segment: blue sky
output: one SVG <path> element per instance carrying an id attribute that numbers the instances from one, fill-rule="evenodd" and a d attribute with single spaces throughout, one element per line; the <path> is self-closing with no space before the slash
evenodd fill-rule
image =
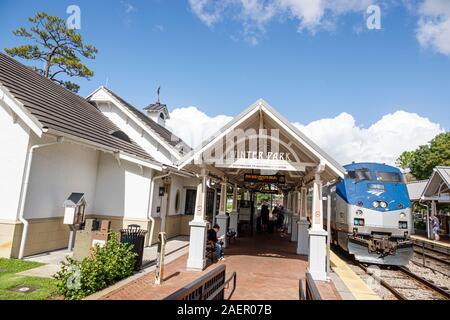
<path id="1" fill-rule="evenodd" d="M 137 1 L 39 1 L 1 0 L 0 5 L 0 36 L 2 49 L 24 43 L 12 35 L 11 31 L 26 24 L 26 18 L 41 10 L 66 18 L 67 5 L 76 4 L 81 8 L 81 33 L 87 41 L 99 49 L 97 60 L 85 62 L 96 72 L 91 81 L 77 81 L 81 86 L 80 95 L 86 95 L 108 80 L 108 86 L 136 106 L 143 107 L 156 99 L 155 89 L 161 84 L 162 101 L 168 104 L 170 109 L 187 106 L 194 106 L 211 116 L 222 114 L 235 115 L 258 98 L 264 98 L 292 121 L 306 124 L 318 119 L 335 117 L 344 112 L 351 114 L 360 126 L 367 127 L 379 120 L 382 116 L 400 110 L 414 112 L 439 124 L 447 130 L 450 126 L 450 56 L 419 44 L 416 36 L 419 14 L 394 1 L 382 11 L 382 30 L 367 30 L 364 12 L 352 11 L 337 17 L 332 30 L 299 30 L 299 19 L 280 15 L 266 22 L 261 30 L 257 30 L 257 45 L 246 40 L 246 22 L 238 18 L 239 7 L 222 12 L 222 19 L 209 26 L 194 11 L 188 1 L 167 1 L 159 0 Z"/>

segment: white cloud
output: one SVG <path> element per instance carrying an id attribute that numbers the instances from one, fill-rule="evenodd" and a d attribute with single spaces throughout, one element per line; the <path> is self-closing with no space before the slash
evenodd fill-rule
<path id="1" fill-rule="evenodd" d="M 358 126 L 353 116 L 345 112 L 333 118 L 322 119 L 306 124 L 294 123 L 297 127 L 340 163 L 345 164 L 354 161 L 369 161 L 393 164 L 400 154 L 406 150 L 413 150 L 431 140 L 434 136 L 444 131 L 440 125 L 416 114 L 404 111 L 398 111 L 386 115 L 367 128 Z M 175 109 L 170 115 L 167 125 L 174 133 L 190 145 L 195 147 L 215 133 L 223 126 L 230 121 L 233 117 L 222 115 L 211 117 L 194 107 Z"/>
<path id="2" fill-rule="evenodd" d="M 403 111 L 398 111 L 386 115 L 366 129 L 357 125 L 355 119 L 349 113 L 342 113 L 335 118 L 318 120 L 306 125 L 295 123 L 296 126 L 339 162 L 345 164 L 353 161 L 360 162 L 365 161 L 395 164 L 395 161 L 402 152 L 406 150 L 414 150 L 420 145 L 427 144 L 436 134 L 444 132 L 440 125 L 416 114 Z"/>
<path id="3" fill-rule="evenodd" d="M 422 47 L 427 48 L 431 48 L 438 52 L 446 55 L 450 55 L 450 1 L 446 0 L 424 0 L 418 10 L 420 15 L 416 35 L 417 39 Z"/>
<path id="4" fill-rule="evenodd" d="M 178 108 L 173 110 L 170 114 L 170 118 L 166 123 L 167 127 L 177 136 L 184 140 L 190 147 L 195 147 L 201 144 L 205 140 L 218 131 L 222 127 L 232 119 L 230 116 L 220 115 L 213 117 L 207 115 L 196 108 L 197 107 L 190 107 Z"/>
<path id="5" fill-rule="evenodd" d="M 352 12 L 359 12 L 363 13 L 372 2 L 369 0 L 342 0 L 338 1 L 332 0 L 224 0 L 220 1 L 212 0 L 188 0 L 192 10 L 203 23 L 210 27 L 219 22 L 228 15 L 241 22 L 243 26 L 243 33 L 244 39 L 253 44 L 257 43 L 258 38 L 265 32 L 266 25 L 275 18 L 282 19 L 291 19 L 298 22 L 298 31 L 307 30 L 313 33 L 321 29 L 334 29 L 336 17 Z"/>
<path id="6" fill-rule="evenodd" d="M 131 12 L 136 11 L 135 7 L 130 3 L 125 1 L 121 1 L 121 3 L 124 8 L 125 13 L 128 14 L 133 13 Z"/>

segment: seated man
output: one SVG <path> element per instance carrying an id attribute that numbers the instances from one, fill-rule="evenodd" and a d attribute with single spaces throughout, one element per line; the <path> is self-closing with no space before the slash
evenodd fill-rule
<path id="1" fill-rule="evenodd" d="M 208 241 L 212 241 L 214 244 L 215 252 L 215 256 L 216 260 L 225 260 L 222 256 L 222 247 L 223 243 L 222 241 L 224 237 L 225 236 L 217 237 L 218 230 L 219 232 L 220 228 L 219 224 L 215 224 L 212 229 L 208 230 L 207 235 L 207 239 Z"/>

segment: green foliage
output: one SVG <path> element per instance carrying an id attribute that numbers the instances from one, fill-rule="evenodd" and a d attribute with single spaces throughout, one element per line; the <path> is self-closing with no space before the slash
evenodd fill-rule
<path id="1" fill-rule="evenodd" d="M 397 162 L 402 168 L 409 167 L 414 177 L 420 180 L 430 178 L 433 170 L 436 166 L 450 166 L 450 132 L 438 134 L 428 145 L 423 145 L 414 151 L 406 151 L 398 158 Z"/>
<path id="2" fill-rule="evenodd" d="M 39 12 L 33 17 L 27 20 L 34 25 L 28 30 L 22 27 L 12 33 L 16 36 L 21 37 L 33 41 L 33 44 L 27 44 L 12 48 L 5 48 L 5 52 L 11 56 L 22 58 L 28 60 L 43 61 L 45 65 L 43 69 L 33 67 L 34 70 L 74 92 L 78 92 L 79 86 L 73 82 L 57 79 L 57 76 L 64 74 L 70 77 L 80 77 L 90 79 L 94 74 L 88 67 L 81 63 L 80 57 L 84 57 L 88 59 L 95 59 L 97 50 L 94 46 L 84 43 L 81 35 L 74 30 L 67 28 L 65 20 L 59 17 L 51 16 L 44 12 Z"/>
<path id="3" fill-rule="evenodd" d="M 81 299 L 133 274 L 136 254 L 132 249 L 132 245 L 119 242 L 117 235 L 113 233 L 105 247 L 96 246 L 91 255 L 87 257 L 80 262 L 68 257 L 62 263 L 61 270 L 53 276 L 57 281 L 58 292 L 67 299 L 74 300 Z"/>

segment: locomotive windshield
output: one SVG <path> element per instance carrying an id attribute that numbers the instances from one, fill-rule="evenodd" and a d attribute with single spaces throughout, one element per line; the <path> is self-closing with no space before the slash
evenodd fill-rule
<path id="1" fill-rule="evenodd" d="M 371 175 L 369 170 L 367 169 L 358 169 L 356 170 L 349 170 L 347 174 L 348 178 L 354 180 L 371 180 Z"/>
<path id="2" fill-rule="evenodd" d="M 390 182 L 402 182 L 402 180 L 400 174 L 396 172 L 383 172 L 377 171 L 376 173 L 376 177 L 377 181 Z"/>

